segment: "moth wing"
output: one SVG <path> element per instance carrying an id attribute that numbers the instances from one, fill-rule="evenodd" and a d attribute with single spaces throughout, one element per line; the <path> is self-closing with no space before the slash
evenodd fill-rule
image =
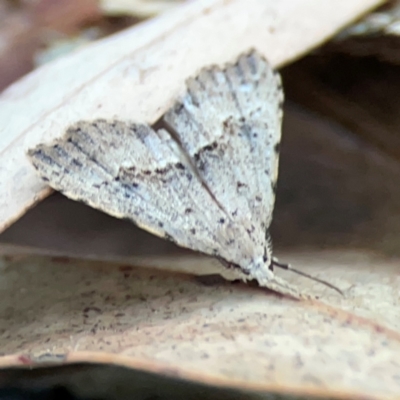
<path id="1" fill-rule="evenodd" d="M 187 81 L 187 90 L 183 97 L 164 117 L 165 124 L 175 132 L 185 151 L 189 156 L 207 188 L 232 221 L 245 227 L 255 244 L 265 246 L 265 232 L 271 222 L 274 204 L 278 169 L 279 147 L 281 136 L 281 128 L 283 93 L 279 74 L 275 72 L 264 58 L 254 50 L 239 57 L 237 61 L 223 68 L 215 67 L 203 69 L 197 77 Z"/>
<path id="2" fill-rule="evenodd" d="M 145 125 L 100 120 L 92 123 L 81 122 L 69 129 L 63 138 L 49 145 L 41 145 L 29 152 L 31 160 L 41 176 L 53 187 L 72 199 L 82 201 L 111 215 L 132 220 L 139 226 L 159 236 L 172 239 L 179 245 L 211 255 L 216 255 L 240 267 L 245 275 L 256 278 L 261 284 L 283 292 L 293 290 L 275 278 L 264 261 L 266 244 L 265 232 L 271 221 L 275 196 L 283 96 L 279 77 L 262 57 L 254 51 L 239 57 L 237 62 L 222 68 L 215 67 L 203 69 L 198 77 L 187 82 L 187 92 L 163 118 L 168 129 L 156 131 Z"/>
<path id="3" fill-rule="evenodd" d="M 227 217 L 200 182 L 178 145 L 165 130 L 155 131 L 146 125 L 99 120 L 91 123 L 81 122 L 68 129 L 63 138 L 48 145 L 40 145 L 28 153 L 33 164 L 44 180 L 57 190 L 74 200 L 78 200 L 116 217 L 128 219 L 154 234 L 173 240 L 179 245 L 211 255 L 217 255 L 233 262 L 240 258 L 242 250 L 234 242 L 235 237 L 242 234 L 233 228 L 220 223 Z"/>

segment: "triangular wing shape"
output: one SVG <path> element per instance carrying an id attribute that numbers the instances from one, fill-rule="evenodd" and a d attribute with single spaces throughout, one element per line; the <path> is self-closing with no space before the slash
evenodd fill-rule
<path id="1" fill-rule="evenodd" d="M 238 61 L 223 68 L 214 67 L 203 69 L 197 78 L 188 80 L 186 93 L 164 117 L 165 128 L 156 131 L 147 125 L 117 121 L 80 122 L 68 129 L 64 137 L 48 145 L 40 145 L 29 152 L 32 163 L 44 179 L 54 188 L 72 199 L 82 201 L 111 215 L 132 220 L 140 227 L 185 247 L 218 257 L 239 268 L 245 276 L 257 279 L 262 285 L 297 296 L 297 291 L 275 276 L 269 268 L 271 257 L 266 231 L 271 221 L 275 196 L 283 96 L 279 77 L 262 57 L 254 51 L 240 56 Z"/>

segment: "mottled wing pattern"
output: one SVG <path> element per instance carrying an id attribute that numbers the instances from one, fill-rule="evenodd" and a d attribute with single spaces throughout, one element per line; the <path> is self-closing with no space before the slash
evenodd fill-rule
<path id="1" fill-rule="evenodd" d="M 159 236 L 171 239 L 181 246 L 219 257 L 238 267 L 247 275 L 255 278 L 263 285 L 281 291 L 296 293 L 269 270 L 270 255 L 267 250 L 265 232 L 271 221 L 274 204 L 278 165 L 278 153 L 280 138 L 282 92 L 280 78 L 262 57 L 253 51 L 241 56 L 235 63 L 222 68 L 214 67 L 203 69 L 196 78 L 188 80 L 186 93 L 164 117 L 163 124 L 166 129 L 156 131 L 147 125 L 116 121 L 99 120 L 91 122 L 80 122 L 69 128 L 64 137 L 48 145 L 41 145 L 29 151 L 29 157 L 41 176 L 54 188 L 72 199 L 81 201 L 114 216 L 131 220 L 141 227 Z"/>
<path id="2" fill-rule="evenodd" d="M 234 246 L 234 238 L 242 234 L 241 230 L 222 223 L 226 218 L 225 214 L 218 206 L 197 178 L 178 145 L 165 130 L 156 131 L 145 125 L 99 120 L 90 123 L 81 122 L 71 127 L 63 138 L 49 145 L 40 145 L 29 152 L 32 163 L 47 182 L 54 188 L 72 199 L 82 201 L 91 206 L 119 218 L 126 218 L 156 235 L 170 239 L 182 246 L 213 255 L 217 254 L 233 262 L 240 257 L 241 249 Z"/>
<path id="3" fill-rule="evenodd" d="M 195 78 L 187 80 L 187 93 L 164 117 L 167 125 L 175 131 L 183 147 L 195 165 L 203 181 L 231 220 L 245 227 L 252 237 L 253 242 L 261 245 L 265 243 L 265 231 L 270 225 L 273 211 L 278 170 L 279 144 L 280 146 L 283 93 L 280 77 L 257 52 L 253 51 L 241 56 L 236 63 L 227 65 L 225 68 L 215 67 L 205 69 Z"/>

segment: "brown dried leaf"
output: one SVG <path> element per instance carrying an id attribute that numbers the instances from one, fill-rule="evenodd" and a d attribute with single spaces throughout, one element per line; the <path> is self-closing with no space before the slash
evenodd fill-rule
<path id="1" fill-rule="evenodd" d="M 8 2 L 0 2 L 0 91 L 17 79 L 32 70 L 34 65 L 34 56 L 44 43 L 47 30 L 68 33 L 73 33 L 85 23 L 98 19 L 100 15 L 96 0 L 41 0 L 32 2 L 24 2 L 13 7 L 7 6 Z"/>
<path id="2" fill-rule="evenodd" d="M 217 385 L 268 392 L 289 393 L 300 395 L 341 396 L 345 398 L 396 398 L 400 390 L 400 336 L 398 332 L 400 317 L 398 286 L 400 282 L 396 263 L 371 258 L 364 254 L 339 254 L 311 253 L 306 256 L 292 254 L 297 264 L 305 270 L 321 275 L 346 289 L 346 299 L 297 277 L 291 277 L 292 282 L 320 291 L 323 301 L 332 304 L 297 302 L 242 284 L 225 283 L 205 284 L 193 277 L 107 264 L 78 262 L 59 262 L 42 259 L 3 263 L 1 276 L 0 343 L 2 354 L 0 365 L 26 367 L 83 362 L 110 363 Z M 330 267 L 334 261 L 337 268 Z"/>

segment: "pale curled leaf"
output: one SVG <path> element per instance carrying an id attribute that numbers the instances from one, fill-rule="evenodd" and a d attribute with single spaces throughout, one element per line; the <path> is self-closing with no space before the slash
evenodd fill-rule
<path id="1" fill-rule="evenodd" d="M 331 36 L 347 23 L 382 2 L 378 0 L 352 0 L 336 3 L 326 0 L 293 1 L 235 0 L 228 2 L 220 0 L 202 0 L 185 5 L 154 20 L 88 46 L 84 49 L 40 68 L 1 94 L 0 101 L 0 119 L 5 122 L 0 129 L 0 229 L 4 229 L 23 214 L 28 208 L 48 194 L 49 190 L 36 176 L 25 155 L 26 151 L 37 144 L 61 136 L 68 126 L 79 120 L 102 118 L 115 118 L 149 123 L 153 123 L 167 110 L 183 87 L 185 78 L 192 75 L 205 65 L 220 64 L 234 58 L 241 52 L 254 47 L 263 53 L 275 66 L 284 64 L 313 48 Z M 215 40 L 216 36 L 225 40 Z"/>
<path id="2" fill-rule="evenodd" d="M 177 6 L 185 0 L 100 0 L 100 7 L 106 15 L 131 15 L 140 18 L 145 18 L 165 12 Z"/>
<path id="3" fill-rule="evenodd" d="M 395 291 L 399 278 L 394 264 L 369 258 L 365 255 L 348 256 L 336 254 L 310 253 L 307 258 L 293 254 L 299 265 L 336 282 L 344 287 L 354 285 L 346 299 L 330 296 L 322 289 L 323 296 L 332 303 L 340 302 L 345 309 L 354 309 L 356 315 L 321 303 L 298 302 L 279 297 L 260 289 L 240 284 L 222 283 L 208 285 L 193 277 L 107 264 L 78 262 L 51 262 L 44 259 L 32 259 L 3 264 L 1 280 L 1 333 L 0 346 L 3 356 L 0 360 L 1 367 L 82 362 L 112 363 L 224 386 L 301 394 L 340 395 L 344 397 L 395 398 L 400 390 L 399 375 L 400 334 L 394 330 L 400 319 L 398 295 Z M 327 258 L 337 259 L 337 270 L 325 268 L 322 261 Z M 390 309 L 385 302 L 392 302 Z M 354 270 L 358 278 L 355 284 Z"/>

